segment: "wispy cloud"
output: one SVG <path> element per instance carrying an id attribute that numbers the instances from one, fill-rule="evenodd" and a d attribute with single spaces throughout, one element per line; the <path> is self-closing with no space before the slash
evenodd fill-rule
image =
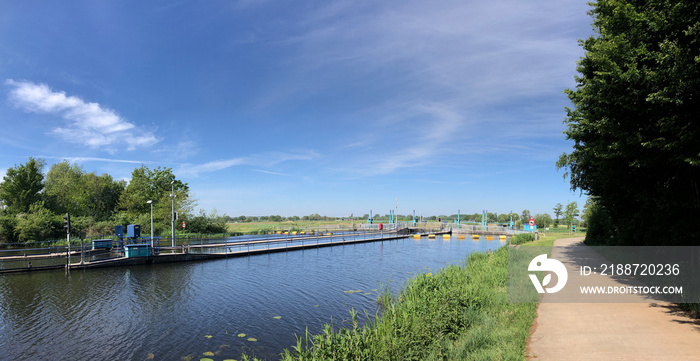
<path id="1" fill-rule="evenodd" d="M 573 62 L 566 61 L 581 51 L 570 34 L 560 34 L 560 29 L 578 9 L 575 1 L 536 1 L 500 0 L 488 2 L 468 2 L 457 0 L 443 2 L 440 6 L 420 1 L 406 1 L 399 4 L 379 3 L 362 4 L 355 1 L 337 1 L 308 14 L 307 18 L 302 20 L 303 27 L 288 38 L 288 44 L 296 50 L 296 56 L 289 57 L 293 69 L 311 72 L 316 76 L 324 70 L 336 69 L 335 74 L 351 74 L 361 77 L 381 71 L 400 75 L 392 80 L 405 86 L 395 90 L 398 95 L 422 97 L 439 89 L 442 97 L 458 97 L 476 102 L 496 103 L 512 97 L 552 91 L 555 86 L 557 91 L 572 82 Z"/>
<path id="2" fill-rule="evenodd" d="M 28 81 L 17 81 L 9 79 L 4 83 L 12 88 L 9 94 L 10 101 L 16 106 L 28 112 L 56 115 L 68 121 L 52 129 L 51 133 L 55 134 L 69 142 L 82 144 L 94 149 L 105 149 L 111 152 L 115 152 L 118 145 L 122 144 L 129 150 L 151 146 L 159 141 L 153 133 L 140 129 L 134 124 L 122 118 L 112 110 L 104 107 L 97 103 L 87 102 L 76 96 L 67 96 L 64 92 L 51 90 L 47 84 L 38 84 Z"/>
<path id="3" fill-rule="evenodd" d="M 230 168 L 236 166 L 246 165 L 260 167 L 271 167 L 287 161 L 298 160 L 311 160 L 318 157 L 318 153 L 311 151 L 296 153 L 274 152 L 252 155 L 212 161 L 201 164 L 191 164 L 183 165 L 179 172 L 184 174 L 193 175 L 204 173 L 214 172 Z M 259 169 L 254 169 L 255 171 L 279 175 L 285 175 L 285 174 L 268 171 L 264 171 Z"/>
<path id="4" fill-rule="evenodd" d="M 276 172 L 268 171 L 257 169 L 252 169 L 250 170 L 266 174 L 274 175 L 285 176 L 289 176 L 288 174 Z"/>
<path id="5" fill-rule="evenodd" d="M 141 160 L 114 159 L 110 158 L 92 157 L 67 157 L 45 156 L 37 156 L 40 158 L 50 159 L 65 160 L 72 163 L 95 162 L 117 163 L 128 164 L 145 164 L 154 163 L 153 161 Z"/>
<path id="6" fill-rule="evenodd" d="M 460 0 L 447 0 L 439 5 L 411 0 L 395 3 L 338 0 L 326 3 L 289 24 L 284 39 L 276 43 L 289 52 L 279 67 L 280 74 L 258 99 L 261 109 L 287 102 L 327 99 L 325 94 L 338 94 L 338 100 L 353 105 L 359 101 L 345 95 L 361 91 L 360 116 L 348 116 L 359 129 L 369 129 L 384 136 L 367 135 L 360 132 L 348 134 L 344 148 L 353 150 L 357 156 L 342 168 L 358 175 L 381 175 L 426 164 L 457 149 L 466 149 L 474 139 L 493 138 L 506 133 L 511 135 L 506 141 L 516 141 L 524 134 L 558 134 L 561 122 L 560 114 L 526 122 L 522 118 L 533 118 L 532 109 L 526 109 L 524 104 L 535 104 L 539 107 L 562 107 L 557 104 L 536 102 L 563 95 L 562 90 L 573 84 L 575 63 L 581 53 L 574 31 L 560 31 L 570 27 L 571 18 L 587 5 L 579 0 L 546 1 L 495 0 L 490 2 L 467 2 Z M 279 36 L 278 27 L 270 27 L 268 38 Z M 381 167 L 366 167 L 369 162 Z"/>

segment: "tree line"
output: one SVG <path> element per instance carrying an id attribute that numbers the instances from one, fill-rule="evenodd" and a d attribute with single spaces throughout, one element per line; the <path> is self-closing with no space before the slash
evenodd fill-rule
<path id="1" fill-rule="evenodd" d="M 566 90 L 574 108 L 566 108 L 566 137 L 574 142 L 572 152 L 561 154 L 556 167 L 565 170 L 565 177 L 569 176 L 572 189 L 588 194 L 591 200 L 587 242 L 615 245 L 697 245 L 700 232 L 694 225 L 700 210 L 700 113 L 697 106 L 700 89 L 700 2 L 670 0 L 632 1 L 597 0 L 590 12 L 596 34 L 580 42 L 585 52 L 577 67 L 577 88 Z"/>
<path id="2" fill-rule="evenodd" d="M 247 216 L 243 215 L 236 217 L 224 216 L 227 222 L 249 223 L 253 222 L 314 221 L 343 221 L 353 219 L 359 221 L 366 221 L 371 214 L 365 214 L 359 217 L 352 216 L 346 217 L 337 217 L 323 216 L 315 213 L 310 215 L 285 217 L 280 215 L 260 216 Z M 539 228 L 557 227 L 561 225 L 571 226 L 578 222 L 579 210 L 576 202 L 570 202 L 564 207 L 560 202 L 553 208 L 554 218 L 548 213 L 540 213 L 532 215 Z M 528 221 L 531 215 L 530 211 L 526 209 L 519 213 L 486 213 L 486 222 L 491 223 L 507 224 L 512 220 L 516 228 L 522 227 L 524 223 Z M 468 214 L 434 215 L 422 217 L 422 220 L 433 222 L 440 221 L 453 223 L 459 219 L 462 223 L 480 223 L 483 217 L 481 213 Z M 371 216 L 375 223 L 388 222 L 393 218 L 391 214 L 375 214 Z M 394 214 L 393 219 L 399 222 L 412 222 L 413 214 L 403 215 Z M 584 207 L 584 213 L 580 216 L 583 220 L 582 225 L 586 225 L 587 210 L 589 203 L 588 201 Z M 417 215 L 416 219 L 420 222 L 421 217 Z"/>
<path id="3" fill-rule="evenodd" d="M 88 173 L 79 165 L 65 161 L 53 164 L 44 177 L 45 160 L 30 157 L 27 162 L 8 169 L 0 185 L 0 242 L 7 243 L 42 241 L 65 238 L 66 233 L 63 227 L 63 216 L 70 213 L 72 234 L 76 236 L 87 236 L 113 234 L 115 225 L 140 224 L 142 232 L 150 234 L 151 200 L 153 205 L 154 234 L 168 236 L 171 229 L 171 194 L 174 194 L 174 201 L 180 224 L 185 220 L 188 233 L 217 233 L 226 231 L 226 221 L 223 216 L 192 212 L 197 201 L 191 197 L 188 185 L 177 179 L 170 168 L 159 168 L 151 169 L 142 164 L 132 172 L 130 181 L 116 180 L 109 174 Z M 182 227 L 176 227 L 180 232 Z"/>

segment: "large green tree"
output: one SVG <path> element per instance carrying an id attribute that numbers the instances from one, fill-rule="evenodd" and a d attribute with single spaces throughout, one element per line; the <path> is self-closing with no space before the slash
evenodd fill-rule
<path id="1" fill-rule="evenodd" d="M 46 205 L 53 211 L 60 214 L 65 213 L 69 213 L 74 216 L 85 215 L 83 209 L 83 195 L 80 190 L 81 186 L 81 178 L 84 173 L 83 168 L 76 164 L 70 164 L 68 161 L 52 164 L 46 176 L 44 196 L 46 201 Z"/>
<path id="2" fill-rule="evenodd" d="M 618 233 L 618 242 L 628 244 L 654 244 L 660 242 L 675 244 L 698 243 L 698 232 L 691 228 L 700 209 L 700 125 L 698 108 L 700 84 L 700 2 L 683 0 L 600 0 L 592 4 L 593 27 L 597 34 L 581 42 L 586 54 L 578 64 L 577 88 L 566 92 L 575 107 L 568 110 L 566 137 L 574 141 L 573 151 L 560 157 L 557 167 L 568 169 L 572 187 L 595 197 L 600 207 L 613 217 Z"/>
<path id="3" fill-rule="evenodd" d="M 129 183 L 121 194 L 117 208 L 127 214 L 120 219 L 128 219 L 130 223 L 138 219 L 142 227 L 142 232 L 150 232 L 150 206 L 147 201 L 153 201 L 154 228 L 163 233 L 170 229 L 170 221 L 172 206 L 171 185 L 174 189 L 175 199 L 175 209 L 185 221 L 191 215 L 196 202 L 190 197 L 188 184 L 176 179 L 171 168 L 160 168 L 151 169 L 143 165 L 132 172 L 132 177 Z M 148 215 L 146 223 L 144 215 Z"/>
<path id="4" fill-rule="evenodd" d="M 52 165 L 46 177 L 44 195 L 48 208 L 57 214 L 68 213 L 74 216 L 89 217 L 99 221 L 107 220 L 113 214 L 125 185 L 124 181 L 114 181 L 111 175 L 103 174 L 99 176 L 94 173 L 86 173 L 81 166 L 64 161 Z"/>
<path id="5" fill-rule="evenodd" d="M 0 183 L 0 200 L 4 206 L 7 213 L 12 214 L 24 213 L 29 211 L 31 206 L 41 200 L 42 196 L 41 192 L 44 186 L 43 182 L 44 178 L 42 171 L 45 163 L 42 159 L 29 158 L 27 163 L 8 169 L 2 183 Z"/>

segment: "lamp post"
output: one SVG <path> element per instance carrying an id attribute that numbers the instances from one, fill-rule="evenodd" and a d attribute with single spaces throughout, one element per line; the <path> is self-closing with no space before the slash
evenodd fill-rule
<path id="1" fill-rule="evenodd" d="M 153 202 L 154 201 L 150 200 L 146 203 L 150 205 L 151 215 L 150 214 L 151 220 L 151 233 L 150 242 L 151 250 L 153 247 L 153 237 L 154 233 L 153 226 Z"/>
<path id="2" fill-rule="evenodd" d="M 174 181 L 175 180 L 171 181 L 171 237 L 172 243 L 173 253 L 175 253 L 175 245 L 174 224 L 175 220 L 174 203 Z"/>

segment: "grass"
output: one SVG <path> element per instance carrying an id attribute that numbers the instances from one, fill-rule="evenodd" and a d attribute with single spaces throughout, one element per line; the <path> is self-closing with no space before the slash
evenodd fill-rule
<path id="1" fill-rule="evenodd" d="M 537 303 L 509 303 L 508 298 L 508 247 L 503 247 L 492 253 L 476 253 L 469 256 L 465 265 L 451 265 L 434 274 L 424 273 L 411 278 L 398 295 L 394 296 L 387 287 L 380 288 L 377 302 L 383 307 L 382 315 L 374 319 L 367 317 L 368 321 L 363 327 L 358 324 L 356 311 L 350 310 L 352 326 L 338 329 L 327 323 L 320 334 L 307 333 L 297 337 L 297 344 L 290 350 L 285 350 L 281 355 L 282 360 L 500 360 L 526 360 L 525 352 L 529 333 L 536 316 Z M 582 232 L 570 235 L 554 231 L 541 235 L 540 240 L 523 244 L 523 246 L 551 246 L 556 238 L 583 236 Z M 242 360 L 258 360 L 244 354 Z"/>
<path id="2" fill-rule="evenodd" d="M 354 222 L 348 221 L 293 221 L 271 222 L 256 222 L 228 223 L 227 226 L 229 232 L 246 234 L 262 234 L 274 231 L 282 230 L 287 231 L 302 231 L 315 230 L 332 226 L 341 225 L 346 228 L 350 227 Z M 362 223 L 366 223 L 361 220 L 355 220 L 354 224 L 357 228 Z"/>
<path id="3" fill-rule="evenodd" d="M 530 328 L 535 317 L 536 304 L 512 304 L 507 301 L 507 249 L 502 248 L 491 254 L 481 253 L 470 255 L 466 266 L 451 265 L 435 274 L 422 274 L 412 278 L 396 298 L 384 291 L 379 294 L 384 307 L 383 316 L 362 326 L 358 325 L 355 312 L 351 311 L 353 323 L 351 328 L 337 330 L 327 324 L 322 333 L 317 335 L 307 334 L 300 338 L 292 351 L 284 350 L 282 360 L 495 360 L 522 360 Z"/>

